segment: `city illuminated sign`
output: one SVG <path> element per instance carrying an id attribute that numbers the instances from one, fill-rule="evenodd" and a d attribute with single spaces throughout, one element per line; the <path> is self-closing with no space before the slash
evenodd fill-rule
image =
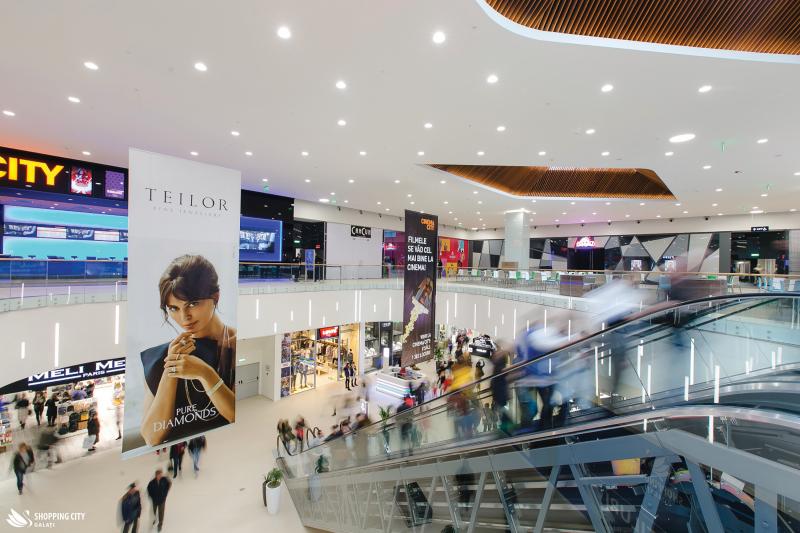
<path id="1" fill-rule="evenodd" d="M 339 333 L 339 328 L 340 327 L 336 326 L 329 327 L 318 329 L 318 338 L 324 339 L 327 338 L 333 338 L 338 337 Z"/>
<path id="2" fill-rule="evenodd" d="M 22 167 L 24 167 L 24 182 L 34 185 L 37 181 L 37 176 L 42 176 L 46 185 L 53 188 L 56 184 L 56 178 L 60 172 L 64 170 L 64 166 L 56 164 L 51 166 L 44 162 L 14 157 L 9 157 L 5 158 L 0 155 L 0 179 L 4 178 L 15 182 L 20 181 Z M 37 173 L 37 169 L 42 171 Z"/>
<path id="3" fill-rule="evenodd" d="M 588 249 L 592 248 L 592 249 L 596 247 L 596 243 L 592 237 L 585 237 L 587 236 L 581 238 L 576 242 L 575 247 L 577 249 Z"/>

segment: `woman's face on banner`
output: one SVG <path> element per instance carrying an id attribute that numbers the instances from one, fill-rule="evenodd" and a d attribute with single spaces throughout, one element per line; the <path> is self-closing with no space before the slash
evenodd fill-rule
<path id="1" fill-rule="evenodd" d="M 185 301 L 170 295 L 167 301 L 167 308 L 169 315 L 184 331 L 195 334 L 203 332 L 211 322 L 214 315 L 215 305 L 214 299 L 210 298 L 191 301 Z"/>

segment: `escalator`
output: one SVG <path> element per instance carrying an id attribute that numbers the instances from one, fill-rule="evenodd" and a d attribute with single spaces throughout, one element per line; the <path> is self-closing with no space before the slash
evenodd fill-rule
<path id="1" fill-rule="evenodd" d="M 717 297 L 683 303 L 641 314 L 604 331 L 593 333 L 536 359 L 513 366 L 502 373 L 298 454 L 279 446 L 277 458 L 298 513 L 306 526 L 337 532 L 374 531 L 456 532 L 529 531 L 800 532 L 800 297 L 794 294 Z M 542 419 L 541 398 L 523 377 L 533 364 L 548 370 L 543 378 L 554 401 L 553 418 Z M 506 406 L 492 409 L 492 387 L 506 379 L 510 398 Z M 530 398 L 539 404 L 531 419 Z"/>

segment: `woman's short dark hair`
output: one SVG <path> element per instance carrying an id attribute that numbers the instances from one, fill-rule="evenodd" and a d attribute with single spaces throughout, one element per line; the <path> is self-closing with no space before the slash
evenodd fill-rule
<path id="1" fill-rule="evenodd" d="M 168 301 L 171 294 L 182 301 L 194 301 L 216 297 L 219 292 L 218 276 L 212 263 L 201 255 L 190 255 L 186 254 L 176 258 L 168 266 L 159 280 L 160 306 L 166 318 Z"/>

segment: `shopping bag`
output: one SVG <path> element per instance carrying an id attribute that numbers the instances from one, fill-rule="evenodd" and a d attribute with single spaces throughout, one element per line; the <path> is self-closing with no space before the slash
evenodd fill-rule
<path id="1" fill-rule="evenodd" d="M 95 437 L 91 435 L 87 435 L 84 440 L 82 446 L 84 449 L 88 449 L 92 447 L 94 445 Z"/>

